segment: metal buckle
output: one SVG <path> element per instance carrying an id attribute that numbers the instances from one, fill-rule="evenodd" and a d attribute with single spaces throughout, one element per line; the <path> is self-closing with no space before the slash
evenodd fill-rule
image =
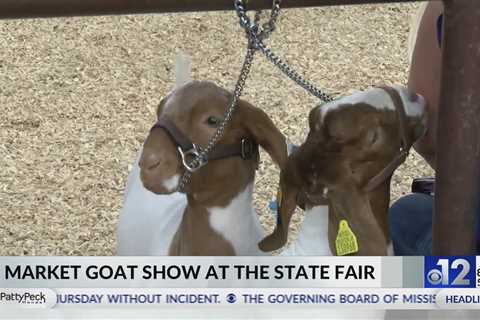
<path id="1" fill-rule="evenodd" d="M 254 151 L 254 145 L 253 143 L 250 139 L 244 138 L 241 141 L 241 158 L 245 160 L 250 159 L 252 158 Z"/>
<path id="2" fill-rule="evenodd" d="M 410 150 L 406 148 L 403 142 L 402 142 L 400 147 L 400 151 L 399 149 L 401 155 L 407 157 L 409 156 L 409 152 Z"/>
<path id="3" fill-rule="evenodd" d="M 203 157 L 199 147 L 197 145 L 193 144 L 192 143 L 193 147 L 187 151 L 183 151 L 180 146 L 177 148 L 180 154 L 182 159 L 182 163 L 186 170 L 192 173 L 196 171 L 208 163 L 208 160 L 207 160 Z"/>

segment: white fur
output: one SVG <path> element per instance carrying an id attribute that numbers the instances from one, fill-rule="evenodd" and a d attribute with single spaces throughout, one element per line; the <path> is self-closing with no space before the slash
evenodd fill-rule
<path id="1" fill-rule="evenodd" d="M 305 211 L 305 217 L 300 229 L 297 240 L 289 246 L 286 250 L 282 251 L 280 255 L 285 256 L 303 256 L 308 255 L 329 256 L 333 255 L 329 247 L 328 230 L 328 206 L 317 206 Z"/>
<path id="2" fill-rule="evenodd" d="M 425 100 L 422 95 L 418 95 L 418 101 L 414 102 L 411 102 L 408 98 L 410 94 L 406 88 L 398 85 L 394 86 L 393 86 L 399 93 L 402 98 L 405 108 L 406 115 L 414 118 L 423 117 L 426 115 L 425 108 Z"/>
<path id="3" fill-rule="evenodd" d="M 157 195 L 151 192 L 144 187 L 140 179 L 140 169 L 137 162 L 142 151 L 141 149 L 129 175 L 124 197 L 124 201 L 119 220 L 119 224 L 117 230 L 117 255 L 167 255 L 174 235 L 180 224 L 184 210 L 187 204 L 187 198 L 182 194 L 177 192 L 169 195 Z"/>
<path id="4" fill-rule="evenodd" d="M 140 179 L 140 170 L 138 162 L 142 150 L 141 149 L 129 175 L 124 196 L 124 202 L 117 230 L 117 255 L 148 255 L 156 256 L 167 255 L 173 238 L 180 225 L 187 202 L 185 195 L 176 192 L 169 195 L 158 195 L 151 192 L 144 187 Z M 258 242 L 263 238 L 265 234 L 253 206 L 253 185 L 250 184 L 224 208 L 214 207 L 208 209 L 210 222 L 213 229 L 220 234 L 233 246 L 236 255 L 266 255 L 258 247 Z M 285 250 L 281 255 L 331 255 L 328 246 L 328 207 L 315 207 L 306 212 L 306 217 L 299 233 L 298 240 Z"/>
<path id="5" fill-rule="evenodd" d="M 331 256 L 333 255 L 330 249 L 328 235 L 328 226 L 329 222 L 328 215 L 329 206 L 317 206 L 305 211 L 305 217 L 300 229 L 298 237 L 296 241 L 290 245 L 287 249 L 280 253 L 281 256 Z M 362 319 L 377 320 L 385 319 L 385 310 L 364 310 L 362 313 Z M 337 309 L 335 312 L 335 319 L 342 319 L 346 320 L 357 319 L 359 315 L 347 309 Z M 322 319 L 330 319 L 331 317 L 326 309 Z"/>
<path id="6" fill-rule="evenodd" d="M 300 229 L 297 240 L 286 249 L 279 255 L 290 256 L 303 256 L 307 255 L 328 256 L 334 256 L 330 248 L 328 234 L 328 227 L 329 223 L 328 214 L 329 209 L 328 206 L 316 206 L 305 211 L 305 217 Z M 394 256 L 393 245 L 390 241 L 387 250 L 387 256 Z"/>
<path id="7" fill-rule="evenodd" d="M 230 202 L 228 206 L 222 208 L 218 207 L 209 208 L 210 218 L 209 220 L 211 227 L 233 246 L 236 255 L 266 255 L 258 247 L 258 243 L 264 238 L 264 231 L 259 221 L 252 204 L 253 198 L 253 184 L 250 184 Z"/>
<path id="8" fill-rule="evenodd" d="M 180 176 L 181 175 L 177 174 L 166 180 L 162 182 L 162 185 L 170 192 L 171 192 L 177 189 L 180 180 Z"/>
<path id="9" fill-rule="evenodd" d="M 393 102 L 388 94 L 382 89 L 378 88 L 374 88 L 364 91 L 360 91 L 333 101 L 323 105 L 320 109 L 320 123 L 323 123 L 325 117 L 328 113 L 332 111 L 337 110 L 350 104 L 365 103 L 370 105 L 378 109 L 395 110 L 394 107 Z"/>
<path id="10" fill-rule="evenodd" d="M 186 196 L 178 192 L 168 195 L 158 195 L 151 192 L 144 187 L 140 179 L 140 170 L 138 162 L 142 149 L 139 154 L 130 172 L 124 196 L 124 202 L 117 230 L 117 255 L 168 255 L 170 246 L 173 238 L 180 225 L 187 203 Z M 253 185 L 249 185 L 224 208 L 209 208 L 211 227 L 234 246 L 236 255 L 266 255 L 258 247 L 258 243 L 264 236 L 264 231 L 253 208 L 252 201 Z M 173 177 L 169 183 L 163 183 L 173 187 Z"/>
<path id="11" fill-rule="evenodd" d="M 140 180 L 140 170 L 137 159 L 128 178 L 123 207 L 117 232 L 117 255 L 135 255 L 152 256 L 167 255 L 172 239 L 180 224 L 187 202 L 186 198 L 183 194 L 175 193 L 168 195 L 156 195 L 145 189 Z M 249 185 L 224 208 L 209 208 L 211 227 L 222 235 L 225 239 L 231 243 L 237 255 L 266 255 L 256 247 L 258 243 L 263 237 L 264 233 L 252 204 L 252 193 L 253 185 Z M 305 212 L 305 218 L 298 236 L 298 240 L 281 253 L 282 256 L 331 256 L 328 239 L 328 206 L 317 206 Z M 384 310 L 366 310 L 361 314 L 371 320 L 384 318 Z M 335 310 L 335 319 L 351 320 L 353 315 L 351 310 Z M 330 315 L 331 311 L 325 310 L 325 316 Z"/>
<path id="12" fill-rule="evenodd" d="M 378 88 L 371 88 L 364 91 L 356 92 L 350 95 L 328 103 L 324 105 L 320 108 L 320 123 L 322 123 L 328 113 L 333 110 L 337 110 L 350 104 L 364 103 L 370 105 L 378 110 L 388 110 L 395 111 L 395 105 L 391 97 L 384 89 Z M 392 86 L 401 96 L 405 109 L 406 115 L 412 117 L 422 117 L 425 113 L 424 106 L 425 102 L 423 97 L 419 96 L 418 101 L 412 103 L 409 99 L 409 92 L 405 87 L 399 86 Z"/>
<path id="13" fill-rule="evenodd" d="M 138 163 L 142 149 L 139 154 L 129 175 L 124 196 L 124 203 L 121 213 L 117 230 L 117 255 L 135 255 L 152 256 L 167 255 L 173 238 L 180 225 L 187 203 L 185 195 L 176 192 L 169 195 L 157 195 L 147 190 L 143 185 L 140 179 L 140 169 Z M 251 183 L 224 208 L 208 208 L 210 215 L 209 220 L 213 229 L 224 237 L 233 247 L 236 255 L 265 255 L 258 247 L 258 242 L 263 238 L 264 233 L 252 204 L 253 185 Z M 284 256 L 303 255 L 333 255 L 329 248 L 328 233 L 328 206 L 318 206 L 306 211 L 306 216 L 298 236 L 298 240 L 280 254 Z M 190 70 L 189 62 L 177 57 L 177 66 L 175 71 L 177 88 L 188 83 Z M 356 313 L 349 310 L 339 310 L 334 312 L 337 319 L 352 319 Z M 369 319 L 383 319 L 385 312 L 381 310 L 365 311 Z M 179 177 L 175 176 L 162 183 L 166 188 L 170 189 L 177 185 Z M 174 90 L 168 99 L 165 109 L 176 98 Z M 325 315 L 333 313 L 325 310 Z"/>

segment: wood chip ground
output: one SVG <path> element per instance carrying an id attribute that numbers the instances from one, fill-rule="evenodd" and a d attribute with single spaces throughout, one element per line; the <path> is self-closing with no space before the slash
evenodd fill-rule
<path id="1" fill-rule="evenodd" d="M 67 18 L 0 21 L 0 255 L 115 255 L 115 233 L 127 175 L 138 150 L 154 120 L 155 107 L 165 93 L 173 88 L 173 65 L 177 52 L 183 51 L 193 56 L 193 78 L 212 80 L 229 89 L 233 88 L 245 52 L 245 40 L 233 12 Z M 418 4 L 353 6 L 284 10 L 280 17 L 277 30 L 269 43 L 276 52 L 320 87 L 335 95 L 344 94 L 373 85 L 398 83 L 405 85 L 408 71 L 407 42 L 410 21 Z M 268 113 L 282 131 L 292 142 L 299 142 L 306 129 L 308 112 L 317 101 L 284 77 L 263 58 L 258 55 L 246 87 L 245 98 Z M 262 152 L 262 160 L 256 179 L 255 204 L 265 229 L 271 230 L 275 222 L 267 203 L 276 195 L 278 173 L 266 154 Z M 426 163 L 417 154 L 413 154 L 396 173 L 392 182 L 392 200 L 408 192 L 412 178 L 433 175 Z M 294 219 L 296 229 L 303 218 L 300 212 Z"/>

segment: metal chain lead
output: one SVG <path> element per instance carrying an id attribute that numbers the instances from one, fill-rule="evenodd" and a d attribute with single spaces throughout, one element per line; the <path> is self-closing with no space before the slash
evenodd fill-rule
<path id="1" fill-rule="evenodd" d="M 223 120 L 217 129 L 215 133 L 210 139 L 206 148 L 201 151 L 200 156 L 192 160 L 190 164 L 191 167 L 197 167 L 200 163 L 208 158 L 208 154 L 214 149 L 216 145 L 223 136 L 226 128 L 232 118 L 238 102 L 242 93 L 247 79 L 250 72 L 252 63 L 256 49 L 255 49 L 249 45 L 241 70 L 240 75 L 236 84 L 232 98 L 224 116 Z M 192 172 L 185 170 L 178 188 L 179 191 L 184 191 L 184 189 L 191 177 Z"/>
<path id="2" fill-rule="evenodd" d="M 234 3 L 240 21 L 240 25 L 245 29 L 248 40 L 248 46 L 247 53 L 244 60 L 239 77 L 237 81 L 231 101 L 224 115 L 224 119 L 214 134 L 210 139 L 205 149 L 200 150 L 200 154 L 189 163 L 189 168 L 199 168 L 208 162 L 208 154 L 212 151 L 223 136 L 226 128 L 232 118 L 238 102 L 242 93 L 250 71 L 255 52 L 259 49 L 266 57 L 270 61 L 292 80 L 313 95 L 326 102 L 332 101 L 334 99 L 317 88 L 267 48 L 263 41 L 268 38 L 275 29 L 280 10 L 281 0 L 273 0 L 273 4 L 269 21 L 260 27 L 260 11 L 257 11 L 254 18 L 254 22 L 251 21 L 246 12 L 244 0 L 235 0 Z M 184 191 L 193 171 L 185 170 L 177 190 Z"/>
<path id="3" fill-rule="evenodd" d="M 269 49 L 265 46 L 263 35 L 265 31 L 269 35 L 275 28 L 275 23 L 279 15 L 281 0 L 274 0 L 270 22 L 266 23 L 262 32 L 258 32 L 257 25 L 252 23 L 246 13 L 246 9 L 244 4 L 244 0 L 235 0 L 235 5 L 240 21 L 241 26 L 246 30 L 250 42 L 254 45 L 256 49 L 260 50 L 270 62 L 271 62 L 288 77 L 307 91 L 313 95 L 326 102 L 334 101 L 333 97 L 323 92 L 283 61 Z"/>
<path id="4" fill-rule="evenodd" d="M 313 95 L 325 102 L 330 102 L 334 100 L 334 98 L 326 93 L 319 89 L 301 75 L 287 64 L 283 61 L 269 49 L 265 45 L 261 40 L 256 41 L 256 45 L 260 51 L 264 54 L 267 59 L 271 62 L 288 77 L 300 86 Z"/>

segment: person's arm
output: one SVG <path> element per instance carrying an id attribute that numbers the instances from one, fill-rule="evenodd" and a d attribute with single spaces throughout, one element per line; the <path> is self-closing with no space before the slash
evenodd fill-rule
<path id="1" fill-rule="evenodd" d="M 440 1 L 434 1 L 429 3 L 421 20 L 419 28 L 411 65 L 408 84 L 409 89 L 424 96 L 427 102 L 427 107 L 429 119 L 427 132 L 424 137 L 417 142 L 414 146 L 418 153 L 423 156 L 433 169 L 435 169 L 436 139 L 436 129 L 441 81 L 441 68 L 442 64 L 441 57 L 441 50 L 439 46 L 437 30 L 437 22 L 439 17 L 443 12 L 443 3 Z"/>

